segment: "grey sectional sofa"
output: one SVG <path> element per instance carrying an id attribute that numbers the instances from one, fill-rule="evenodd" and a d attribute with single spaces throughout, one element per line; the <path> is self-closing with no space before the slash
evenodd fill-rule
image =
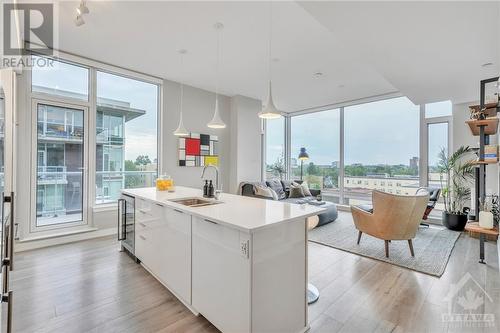
<path id="1" fill-rule="evenodd" d="M 247 182 L 242 185 L 241 190 L 241 195 L 271 200 L 273 200 L 267 197 L 262 197 L 255 194 L 254 186 L 259 185 L 272 188 L 278 195 L 280 201 L 296 204 L 301 204 L 312 200 L 316 200 L 316 197 L 321 194 L 321 190 L 310 189 L 312 196 L 308 196 L 301 198 L 289 198 L 289 191 L 292 181 L 288 180 L 269 180 L 271 181 L 259 182 Z M 324 213 L 319 215 L 319 221 L 318 226 L 320 226 L 335 221 L 338 216 L 336 205 L 332 203 L 328 203 L 323 207 L 328 210 Z M 301 181 L 295 181 L 293 182 L 301 183 Z"/>

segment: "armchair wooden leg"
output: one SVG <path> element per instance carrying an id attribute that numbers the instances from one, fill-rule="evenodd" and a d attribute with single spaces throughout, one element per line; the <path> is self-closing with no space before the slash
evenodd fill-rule
<path id="1" fill-rule="evenodd" d="M 409 238 L 408 242 L 411 255 L 412 257 L 416 256 L 414 254 L 413 244 L 412 246 L 412 240 L 410 239 Z"/>
<path id="2" fill-rule="evenodd" d="M 359 246 L 361 238 L 362 234 L 362 231 L 358 231 L 358 234 L 357 243 Z"/>
<path id="3" fill-rule="evenodd" d="M 389 257 L 389 240 L 385 240 L 385 254 L 388 259 Z"/>

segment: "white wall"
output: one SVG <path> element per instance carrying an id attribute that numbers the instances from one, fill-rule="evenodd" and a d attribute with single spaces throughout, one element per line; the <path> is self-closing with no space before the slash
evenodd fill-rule
<path id="1" fill-rule="evenodd" d="M 183 119 L 186 129 L 191 132 L 204 134 L 217 135 L 219 140 L 219 158 L 220 182 L 225 192 L 229 190 L 230 158 L 230 98 L 219 94 L 219 109 L 221 117 L 227 126 L 225 129 L 212 129 L 207 127 L 207 123 L 211 120 L 214 112 L 215 102 L 215 94 L 211 92 L 188 86 L 184 86 Z M 180 105 L 180 84 L 176 82 L 164 80 L 163 93 L 164 106 L 162 119 L 163 129 L 162 169 L 160 173 L 172 176 L 176 185 L 188 186 L 202 189 L 203 183 L 201 179 L 202 167 L 178 167 L 178 138 L 172 134 L 178 125 Z M 213 170 L 207 170 L 206 177 L 215 179 L 215 175 Z"/>
<path id="2" fill-rule="evenodd" d="M 231 171 L 230 176 L 230 193 L 237 193 L 240 181 L 260 181 L 262 176 L 261 174 L 262 166 L 262 156 L 261 152 L 262 146 L 262 121 L 257 115 L 261 108 L 261 101 L 242 96 L 234 96 L 231 100 L 231 162 L 230 167 Z"/>

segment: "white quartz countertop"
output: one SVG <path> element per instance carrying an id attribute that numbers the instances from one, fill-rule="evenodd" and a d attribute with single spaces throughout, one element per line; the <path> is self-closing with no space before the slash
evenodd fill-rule
<path id="1" fill-rule="evenodd" d="M 159 191 L 152 187 L 148 188 L 126 189 L 122 190 L 122 193 L 128 195 L 158 203 L 168 207 L 174 208 L 195 216 L 242 230 L 249 232 L 268 227 L 277 224 L 300 218 L 304 218 L 317 215 L 324 212 L 327 209 L 321 207 L 305 204 L 292 204 L 284 202 L 262 199 L 230 194 L 222 193 L 219 200 L 220 204 L 197 207 L 189 207 L 169 200 L 182 198 L 197 197 L 202 198 L 202 190 L 180 186 L 176 186 L 175 192 Z"/>

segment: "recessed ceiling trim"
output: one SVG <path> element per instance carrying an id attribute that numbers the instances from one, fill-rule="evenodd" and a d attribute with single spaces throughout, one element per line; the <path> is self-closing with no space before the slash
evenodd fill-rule
<path id="1" fill-rule="evenodd" d="M 405 96 L 401 92 L 395 91 L 396 92 L 384 93 L 386 94 L 375 95 L 359 99 L 344 101 L 338 103 L 321 106 L 314 107 L 296 111 L 285 113 L 285 116 L 294 116 L 311 113 L 324 111 L 338 108 L 345 107 L 362 104 L 384 100 L 394 98 L 401 97 Z"/>

